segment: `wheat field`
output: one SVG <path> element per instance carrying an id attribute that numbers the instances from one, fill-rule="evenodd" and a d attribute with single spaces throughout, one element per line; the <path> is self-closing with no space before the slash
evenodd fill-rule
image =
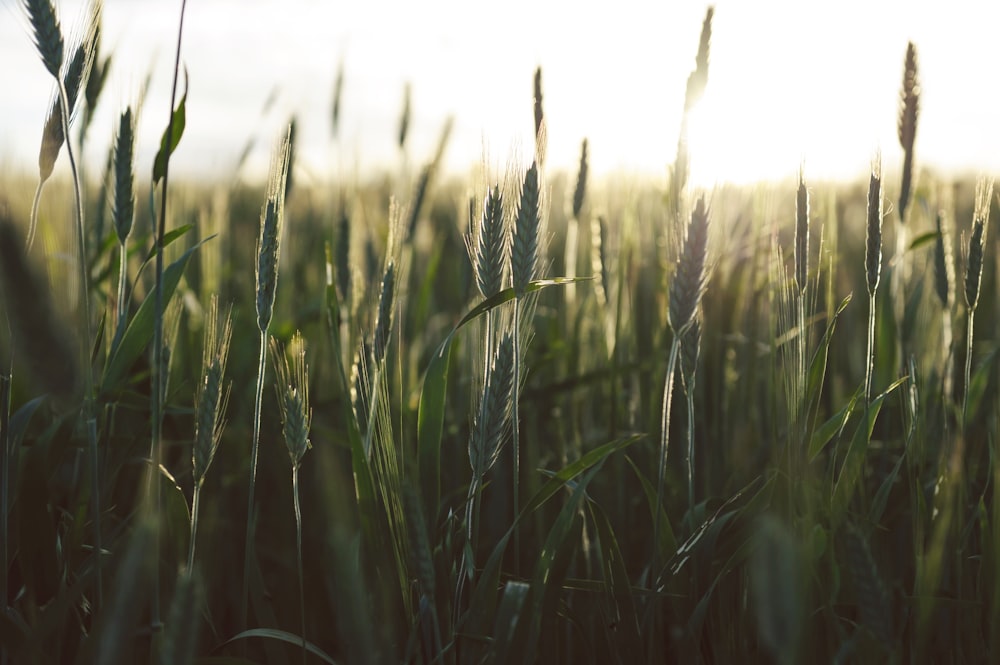
<path id="1" fill-rule="evenodd" d="M 1000 658 L 1000 347 L 993 329 L 1000 291 L 992 178 L 949 180 L 920 165 L 920 44 L 901 44 L 897 144 L 881 146 L 863 183 L 813 181 L 806 163 L 786 182 L 706 188 L 690 180 L 688 125 L 709 85 L 714 8 L 706 8 L 685 91 L 676 151 L 665 151 L 663 179 L 594 177 L 590 142 L 581 136 L 579 164 L 572 174 L 548 167 L 544 69 L 525 72 L 525 123 L 533 122 L 534 144 L 514 151 L 502 168 L 456 175 L 441 162 L 451 125 L 446 122 L 434 151 L 379 178 L 303 182 L 296 120 L 271 140 L 269 174 L 261 186 L 224 173 L 213 183 L 172 176 L 170 156 L 184 148 L 187 94 L 178 41 L 169 119 L 150 174 L 135 168 L 138 127 L 159 117 L 136 100 L 121 104 L 111 136 L 87 125 L 97 106 L 115 103 L 103 89 L 112 55 L 100 39 L 103 6 L 94 0 L 75 25 L 49 0 L 18 3 L 54 95 L 40 141 L 38 172 L 6 175 L 0 189 L 0 528 L 3 534 L 1 665 L 17 663 L 801 663 L 986 663 Z M 412 139 L 408 89 L 395 138 L 401 149 Z M 103 164 L 82 161 L 84 136 L 107 145 Z"/>

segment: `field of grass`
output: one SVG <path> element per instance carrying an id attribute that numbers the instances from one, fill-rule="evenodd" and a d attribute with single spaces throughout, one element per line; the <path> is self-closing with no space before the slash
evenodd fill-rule
<path id="1" fill-rule="evenodd" d="M 664 181 L 590 181 L 585 141 L 577 174 L 547 171 L 541 70 L 535 73 L 535 154 L 498 172 L 465 179 L 442 173 L 438 156 L 358 185 L 302 186 L 295 181 L 295 126 L 277 138 L 267 185 L 208 186 L 170 181 L 169 154 L 183 148 L 183 85 L 152 176 L 134 171 L 136 108 L 123 109 L 106 165 L 73 163 L 73 182 L 46 178 L 80 134 L 63 119 L 86 123 L 106 71 L 93 29 L 75 29 L 80 44 L 65 42 L 48 0 L 24 1 L 44 68 L 61 88 L 43 136 L 39 179 L 12 177 L 0 188 L 0 528 L 3 534 L 0 645 L 6 663 L 607 663 L 990 662 L 1000 654 L 999 344 L 993 329 L 1000 290 L 992 184 L 936 180 L 912 162 L 919 96 L 915 48 L 905 50 L 898 146 L 885 146 L 865 184 L 791 183 L 695 191 L 688 186 L 684 132 Z M 707 81 L 712 10 L 708 10 L 684 108 L 692 113 Z"/>

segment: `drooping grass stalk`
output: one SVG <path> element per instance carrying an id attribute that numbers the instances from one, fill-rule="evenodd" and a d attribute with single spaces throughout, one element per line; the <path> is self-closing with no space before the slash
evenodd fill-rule
<path id="1" fill-rule="evenodd" d="M 866 282 L 869 299 L 869 309 L 865 374 L 865 397 L 866 409 L 871 400 L 872 378 L 874 367 L 874 348 L 876 305 L 876 294 L 880 278 L 882 257 L 882 213 L 881 168 L 880 157 L 873 162 L 869 185 L 868 198 L 866 240 Z"/>
<path id="2" fill-rule="evenodd" d="M 37 207 L 42 185 L 51 173 L 61 145 L 65 142 L 74 190 L 77 249 L 80 274 L 81 322 L 80 356 L 85 378 L 82 417 L 87 436 L 90 455 L 94 542 L 94 557 L 96 572 L 96 603 L 99 608 L 103 602 L 100 482 L 99 455 L 97 444 L 93 370 L 90 360 L 91 336 L 91 321 L 89 295 L 90 288 L 84 224 L 84 205 L 80 174 L 70 137 L 70 125 L 82 83 L 86 80 L 93 56 L 101 5 L 99 0 L 90 4 L 87 24 L 70 60 L 64 64 L 64 40 L 55 9 L 50 0 L 25 0 L 24 7 L 33 29 L 36 47 L 45 67 L 57 84 L 57 110 L 50 112 L 43 135 L 43 143 L 39 158 L 40 180 L 34 203 L 28 241 L 30 249 L 37 217 Z"/>
<path id="3" fill-rule="evenodd" d="M 287 355 L 273 339 L 271 343 L 271 350 L 277 375 L 276 389 L 283 423 L 283 435 L 292 464 L 292 484 L 294 509 L 296 525 L 297 562 L 300 608 L 302 659 L 306 663 L 306 653 L 304 583 L 302 559 L 302 523 L 299 493 L 299 471 L 303 457 L 311 445 L 309 434 L 312 414 L 309 403 L 308 368 L 305 359 L 305 342 L 298 331 L 293 337 L 288 348 L 293 361 L 289 364 Z"/>
<path id="4" fill-rule="evenodd" d="M 531 302 L 526 299 L 526 290 L 529 283 L 538 276 L 540 224 L 540 208 L 539 204 L 540 190 L 537 163 L 533 163 L 526 172 L 522 183 L 518 208 L 512 232 L 511 253 L 511 265 L 512 281 L 515 291 L 513 358 L 514 365 L 511 403 L 512 415 L 513 489 L 512 498 L 514 520 L 519 513 L 520 467 L 519 410 L 519 390 L 523 372 L 523 351 L 521 343 L 521 320 L 522 310 L 530 308 Z M 515 548 L 515 575 L 519 571 L 520 541 L 520 528 L 515 528 L 514 536 Z M 579 198 L 582 206 L 583 195 L 578 183 Z"/>
<path id="5" fill-rule="evenodd" d="M 190 536 L 187 569 L 192 570 L 195 551 L 199 512 L 199 501 L 204 480 L 220 442 L 225 423 L 223 418 L 228 402 L 231 386 L 223 385 L 232 330 L 231 309 L 225 315 L 220 324 L 217 296 L 213 295 L 206 318 L 201 377 L 195 403 L 195 440 L 192 453 L 193 477 L 193 487 Z"/>
<path id="6" fill-rule="evenodd" d="M 256 280 L 256 300 L 257 328 L 259 335 L 259 350 L 255 398 L 250 477 L 248 496 L 242 605 L 242 621 L 245 629 L 248 617 L 249 581 L 252 561 L 256 474 L 259 442 L 263 388 L 265 378 L 268 331 L 272 319 L 277 285 L 281 233 L 284 211 L 284 195 L 288 171 L 289 143 L 289 133 L 287 129 L 272 154 L 265 204 L 262 207 L 261 219 L 257 247 Z"/>
<path id="7" fill-rule="evenodd" d="M 985 249 L 985 240 L 992 194 L 993 183 L 984 178 L 978 181 L 976 191 L 976 200 L 972 231 L 969 243 L 966 266 L 965 287 L 965 297 L 968 310 L 966 349 L 964 375 L 964 391 L 962 415 L 962 426 L 963 432 L 967 426 L 974 331 L 974 319 L 980 295 Z"/>
<path id="8" fill-rule="evenodd" d="M 64 55 L 64 37 L 53 5 L 50 0 L 25 0 L 23 6 L 34 34 L 34 43 L 46 69 L 55 80 L 59 81 Z M 28 232 L 27 247 L 31 249 L 37 222 L 37 215 L 41 192 L 44 183 L 51 174 L 55 159 L 51 150 L 46 150 L 47 146 L 56 142 L 49 140 L 55 137 L 47 119 L 43 139 L 43 144 L 39 159 L 40 181 L 35 192 Z M 59 126 L 58 132 L 62 132 L 61 122 L 52 122 L 52 127 Z M 57 107 L 61 115 L 61 102 L 57 101 Z M 58 154 L 58 146 L 54 153 Z"/>
<path id="9" fill-rule="evenodd" d="M 655 581 L 657 575 L 659 526 L 659 511 L 663 509 L 663 500 L 666 465 L 669 447 L 670 417 L 675 370 L 683 338 L 693 324 L 706 284 L 706 266 L 709 223 L 709 214 L 703 198 L 699 198 L 692 213 L 683 244 L 669 289 L 668 323 L 673 333 L 667 366 L 662 403 L 660 443 L 655 511 L 653 543 L 654 553 L 650 572 Z"/>

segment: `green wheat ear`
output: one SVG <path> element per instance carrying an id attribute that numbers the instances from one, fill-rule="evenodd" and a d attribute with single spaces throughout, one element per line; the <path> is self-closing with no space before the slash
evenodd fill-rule
<path id="1" fill-rule="evenodd" d="M 513 285 L 517 293 L 524 293 L 530 281 L 537 277 L 539 256 L 540 208 L 539 202 L 540 198 L 539 176 L 537 163 L 533 163 L 525 173 L 521 187 L 520 200 L 515 222 L 511 258 Z"/>
<path id="2" fill-rule="evenodd" d="M 63 61 L 64 45 L 64 39 L 54 6 L 50 0 L 24 0 L 23 6 L 27 15 L 34 34 L 34 43 L 46 69 L 54 78 L 58 78 Z"/>

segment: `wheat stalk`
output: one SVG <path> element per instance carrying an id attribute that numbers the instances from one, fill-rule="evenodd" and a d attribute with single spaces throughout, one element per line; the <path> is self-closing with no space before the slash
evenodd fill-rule
<path id="1" fill-rule="evenodd" d="M 869 299 L 869 309 L 866 360 L 865 387 L 866 404 L 870 403 L 874 362 L 874 345 L 876 294 L 880 279 L 882 256 L 882 217 L 881 166 L 880 156 L 873 161 L 869 185 L 867 214 L 865 263 L 866 267 L 866 282 Z"/>
<path id="2" fill-rule="evenodd" d="M 967 425 L 974 328 L 974 319 L 980 296 L 985 246 L 985 237 L 988 224 L 993 185 L 992 181 L 982 178 L 977 182 L 974 216 L 972 231 L 969 242 L 966 265 L 965 286 L 965 298 L 967 306 L 967 335 L 963 411 L 963 428 Z"/>
<path id="3" fill-rule="evenodd" d="M 512 281 L 516 296 L 513 325 L 514 343 L 513 347 L 514 376 L 512 401 L 513 501 L 513 513 L 515 520 L 520 510 L 519 492 L 520 460 L 519 396 L 521 376 L 525 373 L 522 365 L 524 350 L 522 346 L 521 316 L 523 312 L 531 311 L 533 300 L 525 295 L 528 284 L 538 276 L 541 219 L 540 214 L 540 189 L 537 163 L 533 162 L 525 173 L 521 186 L 519 202 L 512 231 L 511 250 L 511 263 Z M 515 529 L 515 552 L 519 555 L 520 529 Z M 519 557 L 515 556 L 515 573 L 519 572 Z M 578 183 L 578 188 L 582 205 L 582 186 Z"/>
<path id="4" fill-rule="evenodd" d="M 117 298 L 118 306 L 118 318 L 115 335 L 116 342 L 120 340 L 125 331 L 126 308 L 126 286 L 127 240 L 133 226 L 135 197 L 134 188 L 134 121 L 131 107 L 128 107 L 121 115 L 115 143 L 113 163 L 114 177 L 113 220 L 119 243 L 119 277 Z"/>
<path id="5" fill-rule="evenodd" d="M 942 394 L 945 401 L 951 402 L 953 390 L 952 363 L 953 356 L 952 349 L 952 310 L 955 298 L 954 293 L 955 280 L 953 259 L 952 236 L 944 211 L 939 211 L 936 217 L 936 234 L 934 252 L 934 274 L 935 291 L 942 308 Z"/>
<path id="6" fill-rule="evenodd" d="M 661 429 L 657 489 L 654 519 L 654 553 L 650 573 L 657 576 L 659 524 L 658 514 L 663 503 L 664 485 L 669 442 L 670 417 L 675 370 L 683 338 L 692 325 L 706 285 L 706 266 L 709 223 L 709 214 L 702 196 L 695 205 L 669 290 L 668 323 L 673 331 L 673 335 L 664 382 L 661 417 Z"/>
<path id="7" fill-rule="evenodd" d="M 790 445 L 788 451 L 790 468 L 794 468 L 792 464 L 793 460 L 797 461 L 802 446 L 806 445 L 808 425 L 806 421 L 806 413 L 808 406 L 803 398 L 803 392 L 807 385 L 807 348 L 808 338 L 806 324 L 806 310 L 808 299 L 810 220 L 809 193 L 804 181 L 803 169 L 800 167 L 799 180 L 796 196 L 796 223 L 794 256 L 796 296 L 796 323 L 797 333 L 795 337 L 795 384 L 792 404 L 794 408 L 793 415 L 798 432 L 800 446 Z"/>
<path id="8" fill-rule="evenodd" d="M 187 567 L 190 572 L 193 566 L 199 511 L 200 496 L 205 477 L 217 451 L 225 424 L 223 416 L 227 407 L 231 385 L 225 385 L 224 380 L 232 330 L 231 307 L 219 322 L 218 297 L 213 295 L 206 317 L 201 376 L 195 400 L 195 440 L 192 453 L 193 487 L 191 515 L 191 529 Z"/>
<path id="9" fill-rule="evenodd" d="M 51 175 L 77 109 L 80 88 L 88 78 L 96 49 L 97 27 L 102 5 L 100 1 L 93 1 L 89 7 L 88 18 L 77 44 L 72 49 L 73 56 L 58 68 L 53 76 L 57 85 L 57 90 L 45 122 L 38 159 L 39 179 L 32 207 L 27 244 L 30 250 L 37 225 L 38 208 L 43 187 Z M 53 12 L 51 20 L 55 21 L 54 35 L 47 15 L 52 6 L 46 2 L 26 2 L 25 7 L 36 5 L 34 12 L 31 8 L 27 10 L 35 32 L 39 51 L 47 70 L 51 72 L 49 60 L 55 57 L 56 41 L 60 60 L 63 56 L 63 39 Z M 76 188 L 79 184 L 79 175 L 72 146 L 67 144 L 67 149 Z M 48 35 L 49 47 L 44 47 L 38 36 L 40 31 Z M 77 224 L 82 226 L 82 211 Z"/>
<path id="10" fill-rule="evenodd" d="M 246 624 L 249 587 L 250 566 L 252 561 L 254 500 L 261 417 L 261 407 L 266 367 L 266 353 L 268 330 L 272 319 L 277 285 L 281 230 L 284 213 L 284 201 L 289 165 L 290 128 L 286 130 L 272 154 L 265 204 L 263 205 L 257 247 L 256 278 L 256 306 L 258 331 L 260 336 L 251 457 L 250 481 L 248 499 L 243 592 L 243 623 Z"/>
<path id="11" fill-rule="evenodd" d="M 24 7 L 35 36 L 35 45 L 46 69 L 56 82 L 57 90 L 58 113 L 51 113 L 47 119 L 39 161 L 40 179 L 33 205 L 27 245 L 30 249 L 36 224 L 38 204 L 42 187 L 49 175 L 60 145 L 70 134 L 70 125 L 81 84 L 86 78 L 95 51 L 96 29 L 102 6 L 101 0 L 93 0 L 89 6 L 85 26 L 70 62 L 64 63 L 64 40 L 53 5 L 49 0 L 25 0 Z M 70 166 L 74 191 L 77 247 L 77 260 L 79 265 L 82 327 L 80 357 L 84 372 L 85 387 L 82 418 L 87 434 L 90 455 L 93 510 L 94 547 L 96 566 L 96 606 L 103 604 L 103 575 L 101 561 L 101 524 L 99 455 L 97 447 L 97 428 L 94 401 L 93 369 L 90 361 L 91 335 L 89 268 L 84 227 L 84 204 L 80 174 L 71 141 L 66 140 L 67 155 Z M 54 148 L 46 144 L 46 140 L 54 144 Z"/>
<path id="12" fill-rule="evenodd" d="M 514 381 L 514 354 L 513 347 L 514 335 L 509 331 L 502 336 L 486 375 L 478 413 L 475 419 L 469 446 L 470 463 L 473 471 L 473 481 L 470 487 L 470 496 L 476 507 L 475 518 L 469 521 L 470 536 L 474 552 L 476 541 L 475 535 L 478 530 L 478 514 L 479 496 L 484 476 L 494 465 L 500 452 L 505 435 L 510 422 L 511 394 Z"/>
<path id="13" fill-rule="evenodd" d="M 291 363 L 276 341 L 272 339 L 271 348 L 277 375 L 276 387 L 283 425 L 283 435 L 292 465 L 292 478 L 294 509 L 296 525 L 297 560 L 300 607 L 302 658 L 305 664 L 306 656 L 304 586 L 302 559 L 302 521 L 299 494 L 299 471 L 303 457 L 311 445 L 309 438 L 312 414 L 309 402 L 308 369 L 305 359 L 306 350 L 304 339 L 297 331 L 288 347 L 293 359 Z"/>

